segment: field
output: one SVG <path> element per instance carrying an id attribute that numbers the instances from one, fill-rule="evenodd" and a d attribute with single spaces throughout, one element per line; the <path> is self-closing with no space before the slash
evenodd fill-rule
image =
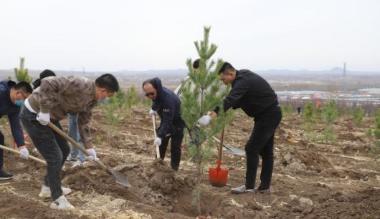
<path id="1" fill-rule="evenodd" d="M 334 124 L 336 140 L 332 142 L 323 141 L 318 137 L 324 130 L 324 124 L 315 124 L 309 133 L 304 132 L 303 118 L 293 113 L 287 113 L 276 134 L 275 163 L 272 192 L 268 194 L 252 194 L 234 195 L 230 193 L 230 188 L 244 183 L 245 158 L 225 154 L 223 163 L 229 170 L 229 181 L 227 186 L 222 188 L 213 187 L 209 184 L 206 170 L 202 184 L 202 215 L 213 218 L 380 218 L 380 178 L 379 151 L 374 139 L 366 133 L 374 123 L 373 118 L 365 117 L 362 125 L 352 127 L 352 121 L 347 117 L 341 116 Z M 0 216 L 6 218 L 175 218 L 194 218 L 199 215 L 192 204 L 192 192 L 195 182 L 196 168 L 189 158 L 185 143 L 179 172 L 173 172 L 169 167 L 167 158 L 164 164 L 155 161 L 154 154 L 151 119 L 147 113 L 149 106 L 138 104 L 119 117 L 120 121 L 113 123 L 105 116 L 103 107 L 95 109 L 92 127 L 99 156 L 104 162 L 127 175 L 133 187 L 126 189 L 115 183 L 112 177 L 92 163 L 88 163 L 83 167 L 71 168 L 67 162 L 63 175 L 63 184 L 73 189 L 73 193 L 68 196 L 68 200 L 77 208 L 72 211 L 58 211 L 49 209 L 50 200 L 43 200 L 38 197 L 42 178 L 45 171 L 43 166 L 32 161 L 25 161 L 10 153 L 5 153 L 5 168 L 15 174 L 14 180 L 0 182 Z M 254 122 L 239 111 L 226 131 L 226 143 L 243 148 Z M 214 166 L 217 149 L 210 160 L 209 167 Z"/>

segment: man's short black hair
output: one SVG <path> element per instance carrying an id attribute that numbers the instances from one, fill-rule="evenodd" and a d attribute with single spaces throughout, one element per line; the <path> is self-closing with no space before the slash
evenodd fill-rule
<path id="1" fill-rule="evenodd" d="M 24 92 L 25 93 L 29 93 L 29 94 L 33 92 L 33 90 L 30 84 L 24 81 L 22 81 L 18 83 L 13 86 L 14 89 L 16 90 L 20 90 Z"/>
<path id="2" fill-rule="evenodd" d="M 230 63 L 226 62 L 224 62 L 220 70 L 219 69 L 219 74 L 220 74 L 226 71 L 227 70 L 235 70 L 235 69 Z"/>
<path id="3" fill-rule="evenodd" d="M 119 85 L 117 79 L 111 74 L 103 74 L 95 80 L 95 83 L 98 87 L 107 89 L 110 92 L 118 92 L 119 88 Z"/>
<path id="4" fill-rule="evenodd" d="M 154 79 L 148 79 L 144 81 L 143 80 L 142 87 L 143 87 L 147 84 L 152 84 L 152 80 Z"/>
<path id="5" fill-rule="evenodd" d="M 193 65 L 193 69 L 198 69 L 200 65 L 200 59 L 196 59 L 193 63 L 192 67 Z"/>

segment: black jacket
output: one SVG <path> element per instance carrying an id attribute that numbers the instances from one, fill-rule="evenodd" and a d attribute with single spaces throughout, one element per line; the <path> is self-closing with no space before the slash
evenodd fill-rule
<path id="1" fill-rule="evenodd" d="M 161 120 L 160 126 L 157 133 L 158 137 L 163 138 L 169 134 L 174 134 L 177 129 L 184 129 L 184 122 L 181 117 L 180 107 L 181 103 L 179 97 L 172 91 L 162 86 L 161 80 L 158 78 L 151 79 L 151 83 L 157 91 L 157 98 L 153 102 L 152 109 L 156 111 L 159 115 Z"/>
<path id="2" fill-rule="evenodd" d="M 10 97 L 10 90 L 16 83 L 12 81 L 1 81 L 0 84 L 0 119 L 3 115 L 7 115 L 10 123 L 11 129 L 12 134 L 16 142 L 17 146 L 22 146 L 25 144 L 24 139 L 23 131 L 20 122 L 19 115 L 20 107 L 15 105 L 11 100 Z"/>
<path id="3" fill-rule="evenodd" d="M 254 117 L 258 116 L 266 110 L 278 105 L 277 96 L 267 81 L 260 76 L 248 70 L 240 70 L 236 72 L 236 78 L 232 84 L 232 88 L 228 96 L 224 100 L 224 112 L 231 108 L 235 109 L 240 108 L 250 117 Z"/>

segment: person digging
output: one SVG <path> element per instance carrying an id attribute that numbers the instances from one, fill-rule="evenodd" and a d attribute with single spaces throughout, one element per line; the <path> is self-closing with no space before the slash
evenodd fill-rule
<path id="1" fill-rule="evenodd" d="M 90 159 L 94 160 L 97 159 L 96 152 L 93 146 L 90 138 L 88 125 L 92 115 L 91 111 L 97 103 L 111 96 L 120 89 L 117 79 L 112 74 L 104 74 L 93 81 L 83 77 L 49 77 L 42 79 L 40 87 L 34 91 L 25 101 L 24 105 L 21 110 L 20 117 L 25 130 L 27 131 L 35 146 L 47 163 L 47 172 L 39 196 L 45 198 L 51 197 L 53 201 L 50 206 L 52 209 L 72 209 L 75 207 L 64 197 L 72 191 L 68 188 L 61 187 L 61 183 L 60 174 L 64 163 L 70 151 L 67 141 L 62 137 L 47 126 L 51 122 L 62 130 L 59 121 L 65 118 L 68 113 L 78 113 L 78 123 L 80 135 Z"/>
<path id="2" fill-rule="evenodd" d="M 181 158 L 181 146 L 184 135 L 183 135 L 185 124 L 181 117 L 180 112 L 181 102 L 177 95 L 172 91 L 162 86 L 161 80 L 158 78 L 155 78 L 144 81 L 142 86 L 145 93 L 145 96 L 153 101 L 152 107 L 149 113 L 150 116 L 154 116 L 159 115 L 161 121 L 159 129 L 158 127 L 157 135 L 154 141 L 154 144 L 159 147 L 159 152 L 161 160 L 164 159 L 169 140 L 171 140 L 171 168 L 176 171 L 178 170 Z"/>
<path id="3" fill-rule="evenodd" d="M 28 151 L 25 144 L 23 131 L 20 122 L 19 116 L 20 108 L 23 104 L 24 100 L 33 92 L 31 85 L 26 82 L 20 82 L 16 84 L 15 82 L 9 80 L 7 81 L 0 81 L 0 117 L 5 116 L 5 114 L 8 118 L 12 134 L 20 153 L 21 158 L 27 158 L 28 154 Z M 11 174 L 6 172 L 3 168 L 3 151 L 4 150 L 0 149 L 0 180 L 5 180 L 10 179 L 14 176 Z M 4 145 L 5 141 L 4 136 L 0 130 L 0 145 Z"/>
<path id="4" fill-rule="evenodd" d="M 245 146 L 246 156 L 246 174 L 245 185 L 240 186 L 232 189 L 231 192 L 237 194 L 256 191 L 261 192 L 269 192 L 271 181 L 274 161 L 273 152 L 275 131 L 282 118 L 281 110 L 278 104 L 277 96 L 267 81 L 258 75 L 248 70 L 236 70 L 230 63 L 225 62 L 219 71 L 219 75 L 224 84 L 231 84 L 232 88 L 230 92 L 223 102 L 223 111 L 240 108 L 250 117 L 254 117 L 254 127 L 250 137 Z M 209 124 L 212 119 L 217 116 L 219 109 L 217 109 L 201 117 L 198 121 L 200 125 L 205 126 Z M 262 168 L 260 177 L 261 183 L 255 191 L 255 185 L 257 170 L 259 159 L 259 154 L 262 158 Z"/>
<path id="5" fill-rule="evenodd" d="M 81 142 L 80 136 L 78 128 L 78 115 L 74 113 L 69 113 L 68 116 L 68 130 L 69 136 L 78 142 Z M 83 153 L 77 148 L 75 147 L 71 147 L 69 155 L 67 156 L 67 160 L 73 162 L 72 168 L 76 167 L 77 166 L 83 166 L 83 165 L 85 161 L 85 157 Z M 47 77 L 55 77 L 56 75 L 54 72 L 48 69 L 46 69 L 40 73 L 40 77 L 33 82 L 34 89 L 36 89 L 40 86 L 41 82 L 41 80 Z"/>

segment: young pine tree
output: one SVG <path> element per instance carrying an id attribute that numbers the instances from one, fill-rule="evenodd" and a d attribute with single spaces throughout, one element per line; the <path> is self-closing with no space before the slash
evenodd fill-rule
<path id="1" fill-rule="evenodd" d="M 219 80 L 218 73 L 223 63 L 222 60 L 215 61 L 211 59 L 217 49 L 216 45 L 209 42 L 210 27 L 204 27 L 204 40 L 195 42 L 195 46 L 199 56 L 200 64 L 198 68 L 194 70 L 191 59 L 187 59 L 188 75 L 188 79 L 182 83 L 181 90 L 181 102 L 182 118 L 184 119 L 190 138 L 189 147 L 189 151 L 197 167 L 197 180 L 196 187 L 193 194 L 193 204 L 197 207 L 198 213 L 201 213 L 201 204 L 200 200 L 201 194 L 200 185 L 203 173 L 204 165 L 212 145 L 211 138 L 223 129 L 225 125 L 232 117 L 231 112 L 224 113 L 222 105 L 223 98 L 227 95 L 228 91 Z M 201 128 L 197 123 L 198 119 L 202 116 L 215 109 L 216 107 L 220 108 L 218 117 L 208 128 Z"/>
<path id="2" fill-rule="evenodd" d="M 333 125 L 336 120 L 338 116 L 338 110 L 336 102 L 332 100 L 332 101 L 327 102 L 323 107 L 322 110 L 322 118 L 325 123 L 326 123 L 326 127 L 323 131 L 324 138 L 325 142 L 331 142 L 335 141 L 336 137 L 335 135 L 335 131 L 333 127 Z"/>
<path id="3" fill-rule="evenodd" d="M 31 83 L 32 79 L 28 73 L 28 69 L 26 68 L 24 68 L 24 64 L 25 60 L 22 56 L 20 59 L 20 64 L 19 68 L 14 68 L 14 70 L 17 81 L 22 82 L 20 81 L 24 81 L 30 83 Z"/>

